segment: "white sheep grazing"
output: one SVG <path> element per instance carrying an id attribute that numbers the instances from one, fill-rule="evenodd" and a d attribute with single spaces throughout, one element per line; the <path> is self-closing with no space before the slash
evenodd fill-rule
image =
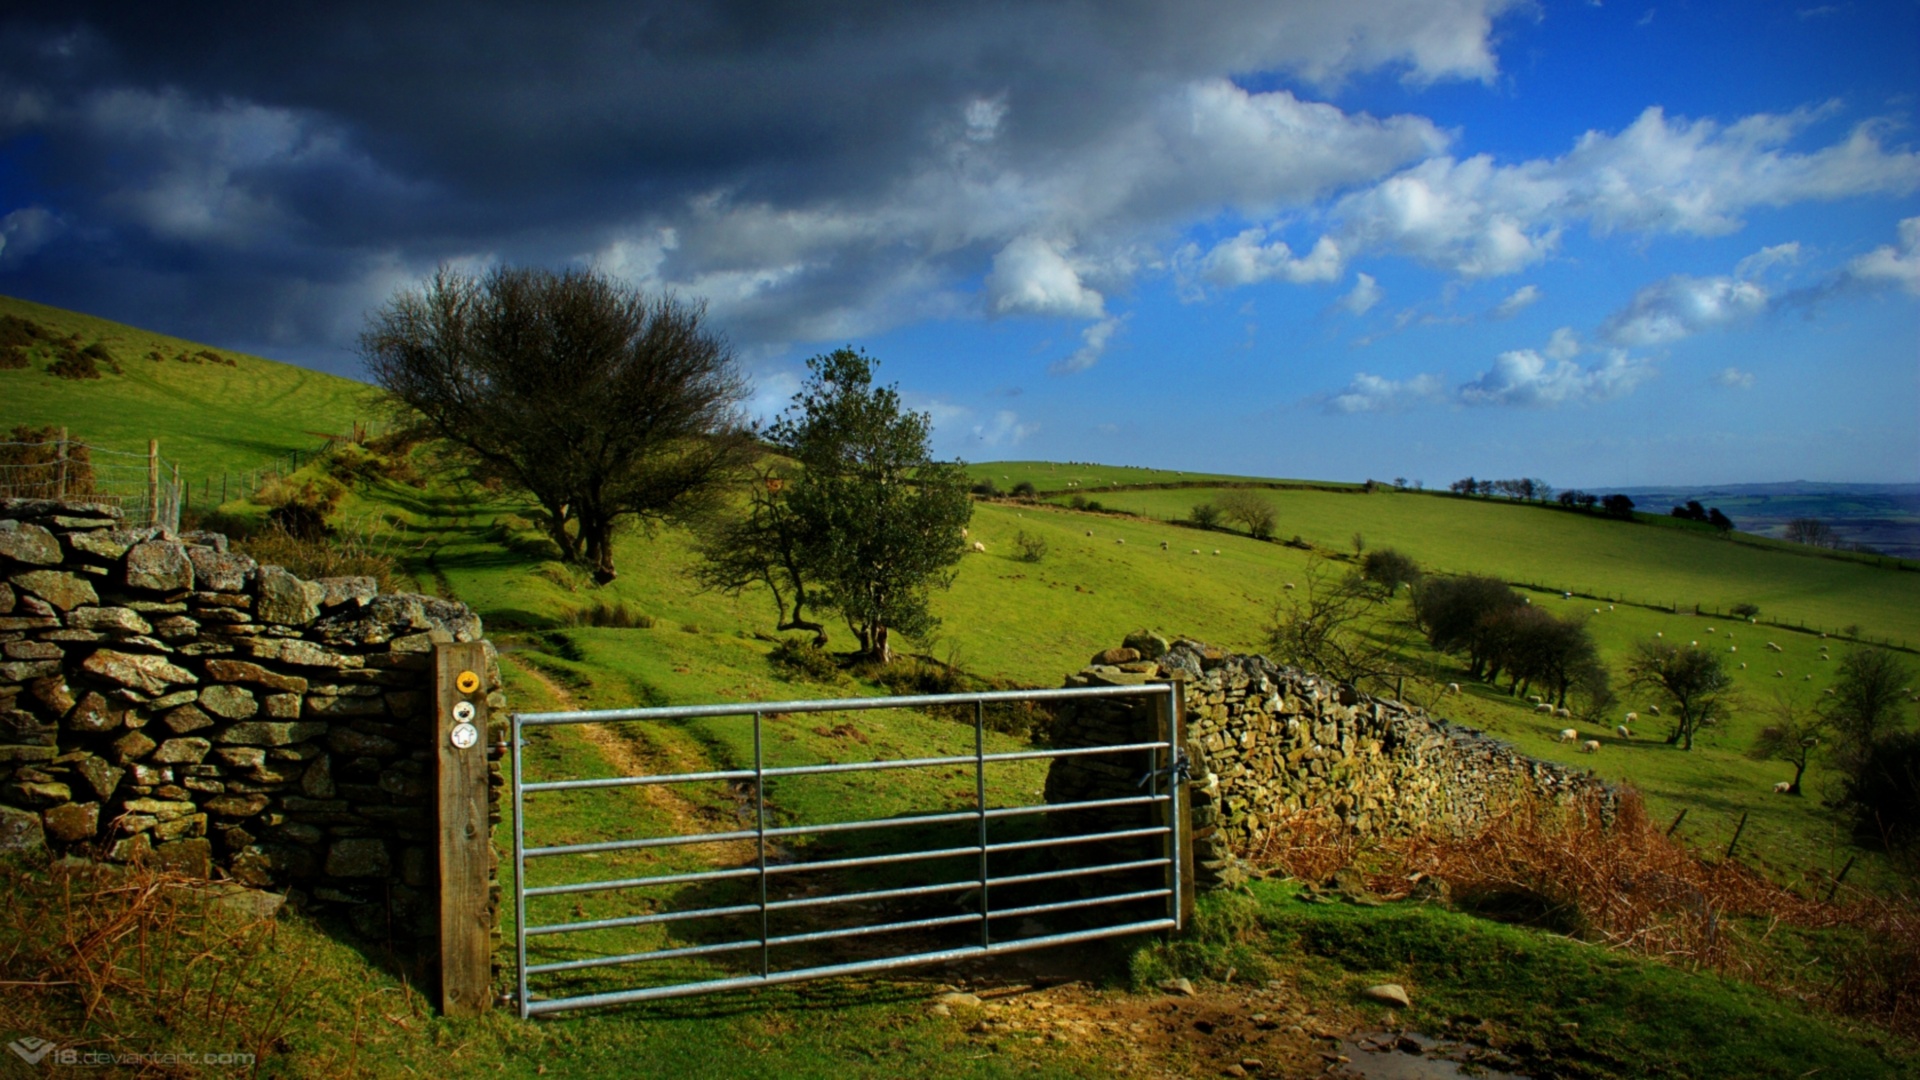
<path id="1" fill-rule="evenodd" d="M 1543 702 L 1543 698 L 1538 695 L 1528 695 L 1527 701 L 1537 706 Z"/>
<path id="2" fill-rule="evenodd" d="M 1813 677 L 1810 673 L 1803 676 L 1803 681 L 1811 681 Z"/>
<path id="3" fill-rule="evenodd" d="M 975 541 L 972 545 L 972 550 L 977 553 L 985 553 L 987 549 L 983 542 Z"/>
<path id="4" fill-rule="evenodd" d="M 1630 729 L 1624 725 L 1620 725 L 1615 728 L 1617 736 L 1623 739 L 1631 739 L 1631 734 Z"/>
<path id="5" fill-rule="evenodd" d="M 1167 551 L 1169 548 L 1169 544 L 1166 540 L 1159 543 L 1161 551 Z"/>
<path id="6" fill-rule="evenodd" d="M 1295 583 L 1289 582 L 1283 582 L 1283 589 L 1288 590 L 1292 590 L 1296 588 Z"/>
<path id="7" fill-rule="evenodd" d="M 1571 718 L 1571 712 L 1569 708 L 1562 708 L 1556 709 L 1554 715 L 1558 718 Z"/>
<path id="8" fill-rule="evenodd" d="M 1199 555 L 1202 553 L 1200 549 L 1191 549 L 1189 554 L 1195 555 Z"/>
<path id="9" fill-rule="evenodd" d="M 1790 794 L 1792 790 L 1792 783 L 1789 781 L 1779 781 L 1772 787 L 1775 794 Z"/>
<path id="10" fill-rule="evenodd" d="M 1776 678 L 1784 678 L 1784 671 L 1780 669 L 1776 669 L 1775 674 Z"/>
<path id="11" fill-rule="evenodd" d="M 1730 645 L 1728 650 L 1731 654 L 1737 652 L 1737 645 Z"/>
<path id="12" fill-rule="evenodd" d="M 1542 702 L 1535 706 L 1536 713 L 1552 714 L 1555 708 L 1549 703 Z"/>
<path id="13" fill-rule="evenodd" d="M 963 526 L 960 532 L 963 539 L 969 537 L 969 529 Z"/>
<path id="14" fill-rule="evenodd" d="M 1218 556 L 1222 553 L 1220 549 L 1213 549 L 1213 555 Z"/>
<path id="15" fill-rule="evenodd" d="M 1663 632 L 1656 631 L 1655 637 L 1658 639 L 1664 637 Z"/>
<path id="16" fill-rule="evenodd" d="M 1689 643 L 1690 647 L 1698 647 L 1698 640 L 1691 640 Z"/>
<path id="17" fill-rule="evenodd" d="M 1705 633 L 1712 634 L 1716 632 L 1714 627 L 1707 627 Z"/>
<path id="18" fill-rule="evenodd" d="M 1124 538 L 1116 538 L 1115 543 L 1119 545 L 1124 545 L 1125 541 Z"/>
<path id="19" fill-rule="evenodd" d="M 1661 715 L 1661 708 L 1657 705 L 1650 705 L 1648 711 L 1653 715 Z"/>
<path id="20" fill-rule="evenodd" d="M 1639 713 L 1632 711 L 1625 714 L 1624 720 L 1626 724 L 1631 724 L 1636 723 L 1639 719 Z"/>
<path id="21" fill-rule="evenodd" d="M 1607 604 L 1607 611 L 1614 611 L 1616 607 L 1612 604 Z"/>
<path id="22" fill-rule="evenodd" d="M 1743 670 L 1747 669 L 1748 665 L 1746 662 L 1741 662 L 1738 669 Z"/>
<path id="23" fill-rule="evenodd" d="M 1822 692 L 1828 696 L 1834 696 L 1837 692 L 1832 688 L 1827 688 Z"/>
<path id="24" fill-rule="evenodd" d="M 1574 742 L 1578 741 L 1579 737 L 1577 730 L 1572 728 L 1562 730 L 1559 734 L 1559 741 L 1564 742 Z"/>
<path id="25" fill-rule="evenodd" d="M 1582 747 L 1583 752 L 1590 753 L 1597 753 L 1601 745 L 1599 741 L 1590 739 L 1583 742 Z"/>
<path id="26" fill-rule="evenodd" d="M 1765 646 L 1769 651 L 1782 652 L 1783 648 L 1774 642 L 1769 641 L 1765 643 Z"/>
<path id="27" fill-rule="evenodd" d="M 1093 532 L 1090 530 L 1086 530 L 1085 536 L 1089 538 L 1093 536 Z"/>
<path id="28" fill-rule="evenodd" d="M 1459 694 L 1462 692 L 1460 684 L 1456 683 L 1448 683 L 1446 689 L 1446 693 L 1451 694 Z"/>

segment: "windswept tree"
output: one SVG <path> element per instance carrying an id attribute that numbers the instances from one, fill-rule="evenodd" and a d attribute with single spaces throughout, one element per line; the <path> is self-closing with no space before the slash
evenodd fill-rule
<path id="1" fill-rule="evenodd" d="M 1403 586 L 1412 587 L 1422 579 L 1422 571 L 1415 559 L 1390 547 L 1366 551 L 1361 563 L 1361 575 L 1366 582 L 1384 595 L 1391 596 Z"/>
<path id="2" fill-rule="evenodd" d="M 442 439 L 463 452 L 478 472 L 500 479 L 538 502 L 546 531 L 567 561 L 583 564 L 603 583 L 615 577 L 613 540 L 616 528 L 628 520 L 652 521 L 705 506 L 747 458 L 736 409 L 747 393 L 726 340 L 705 327 L 704 307 L 627 287 L 595 271 L 501 267 L 477 278 L 442 266 L 423 288 L 402 290 L 371 317 L 358 345 L 375 381 Z"/>
<path id="3" fill-rule="evenodd" d="M 1234 489 L 1226 492 L 1217 500 L 1218 516 L 1227 522 L 1242 525 L 1252 538 L 1262 540 L 1272 538 L 1277 521 L 1275 508 L 1263 497 L 1247 489 Z"/>
<path id="4" fill-rule="evenodd" d="M 1662 693 L 1670 700 L 1668 744 L 1691 750 L 1696 731 L 1730 713 L 1734 699 L 1733 681 L 1717 651 L 1691 646 L 1683 646 L 1661 640 L 1643 640 L 1636 645 L 1625 666 L 1633 685 Z"/>
<path id="5" fill-rule="evenodd" d="M 1792 795 L 1801 795 L 1802 780 L 1814 753 L 1827 740 L 1830 721 L 1820 710 L 1810 707 L 1787 694 L 1777 693 L 1769 709 L 1769 720 L 1746 753 L 1749 758 L 1757 761 L 1778 760 L 1794 766 L 1795 771 L 1787 792 Z"/>
<path id="6" fill-rule="evenodd" d="M 929 610 L 931 589 L 948 587 L 964 549 L 962 531 L 973 513 L 966 477 L 959 463 L 935 462 L 930 455 L 930 415 L 903 410 L 896 387 L 873 385 L 874 359 L 846 348 L 807 361 L 811 375 L 767 433 L 771 441 L 795 460 L 799 470 L 781 492 L 800 532 L 803 571 L 818 585 L 818 603 L 842 614 L 866 658 L 883 663 L 891 661 L 893 632 L 922 639 L 939 623 Z"/>
<path id="7" fill-rule="evenodd" d="M 815 605 L 816 590 L 809 589 L 812 573 L 807 563 L 807 536 L 802 522 L 788 504 L 785 492 L 794 472 L 783 464 L 761 464 L 748 488 L 743 511 L 736 515 L 712 515 L 697 524 L 701 559 L 693 568 L 693 577 L 704 587 L 735 596 L 755 586 L 766 588 L 776 610 L 776 629 L 811 631 L 817 648 L 825 648 L 829 639 L 823 624 L 807 615 Z"/>
<path id="8" fill-rule="evenodd" d="M 1376 589 L 1358 573 L 1335 575 L 1324 558 L 1310 555 L 1300 588 L 1285 590 L 1269 615 L 1266 646 L 1272 659 L 1357 687 L 1370 680 L 1383 688 L 1395 686 L 1396 677 L 1414 675 L 1402 657 L 1410 651 L 1402 637 L 1410 635 L 1408 622 L 1390 618 L 1392 594 Z"/>

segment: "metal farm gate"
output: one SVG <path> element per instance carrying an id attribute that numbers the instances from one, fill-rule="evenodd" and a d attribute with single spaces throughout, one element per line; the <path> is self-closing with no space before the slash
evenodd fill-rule
<path id="1" fill-rule="evenodd" d="M 522 1016 L 786 983 L 1029 950 L 1183 926 L 1183 858 L 1184 767 L 1178 683 L 1049 690 L 511 714 L 517 1010 Z M 751 768 L 527 780 L 527 737 L 553 739 L 564 725 L 587 725 L 576 742 L 667 735 L 674 722 L 698 721 L 712 728 L 719 717 L 734 717 L 728 761 L 745 759 L 750 717 Z M 779 763 L 799 752 L 791 725 L 839 712 L 928 708 L 958 719 L 971 707 L 971 750 L 964 723 L 940 722 L 960 753 L 887 759 L 870 750 L 858 760 Z M 1041 748 L 989 730 L 987 709 L 1129 696 L 1153 706 L 1152 738 L 1109 745 Z M 1136 787 L 1139 794 L 1069 802 L 1045 802 L 1033 778 L 1068 757 Z M 708 793 L 705 823 L 719 828 L 636 829 L 643 803 L 689 788 Z M 773 800 L 806 783 L 837 785 L 807 805 L 846 810 L 806 822 Z M 932 809 L 901 802 L 943 780 L 971 781 Z M 853 733 L 833 746 L 865 747 L 865 736 L 850 724 L 818 734 Z M 543 760 L 567 763 L 554 740 L 540 744 Z M 559 842 L 529 847 L 527 836 L 557 829 Z M 602 768 L 597 755 L 582 758 L 578 771 Z M 661 725 L 651 732 L 621 732 L 625 725 Z M 722 795 L 731 801 L 723 815 L 711 809 Z M 885 715 L 863 721 L 884 728 Z"/>

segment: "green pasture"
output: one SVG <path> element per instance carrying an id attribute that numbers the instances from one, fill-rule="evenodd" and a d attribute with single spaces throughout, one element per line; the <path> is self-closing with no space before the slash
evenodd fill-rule
<path id="1" fill-rule="evenodd" d="M 965 471 L 975 482 L 991 480 L 1001 492 L 1009 492 L 1021 482 L 1032 483 L 1039 492 L 1073 493 L 1082 491 L 1090 498 L 1103 498 L 1102 489 L 1135 485 L 1202 484 L 1209 482 L 1291 485 L 1359 489 L 1361 485 L 1309 480 L 1285 480 L 1229 474 L 1172 470 L 1078 462 L 996 461 L 969 464 Z"/>
<path id="2" fill-rule="evenodd" d="M 0 426 L 68 426 L 72 438 L 95 446 L 144 455 L 150 439 L 159 439 L 162 458 L 179 465 L 182 479 L 197 484 L 211 476 L 257 468 L 293 450 L 309 450 L 328 435 L 343 434 L 374 417 L 370 387 L 355 381 L 257 357 L 217 349 L 236 364 L 183 363 L 172 357 L 205 348 L 196 343 L 0 295 L 0 314 L 28 319 L 66 334 L 78 334 L 83 345 L 99 341 L 117 358 L 122 374 L 104 370 L 98 380 L 72 380 L 50 376 L 39 361 L 24 369 L 0 370 Z M 148 351 L 158 351 L 165 360 L 146 360 Z"/>
<path id="3" fill-rule="evenodd" d="M 1771 550 L 1725 540 L 1708 532 L 1627 523 L 1500 500 L 1459 499 L 1389 491 L 1344 494 L 1315 490 L 1261 491 L 1277 511 L 1276 535 L 1339 551 L 1351 550 L 1352 537 L 1358 533 L 1369 547 L 1395 547 L 1433 571 L 1489 574 L 1505 580 L 1639 604 L 1724 611 L 1741 602 L 1759 606 L 1762 621 L 1833 632 L 1856 625 L 1863 636 L 1920 646 L 1920 574 L 1857 561 L 1828 559 L 1780 545 Z M 1220 489 L 1117 491 L 1099 498 L 1104 508 L 1164 521 L 1186 519 L 1194 505 L 1219 498 Z"/>

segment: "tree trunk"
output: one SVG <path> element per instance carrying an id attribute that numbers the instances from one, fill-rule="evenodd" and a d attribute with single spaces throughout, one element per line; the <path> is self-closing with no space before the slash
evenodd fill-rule
<path id="1" fill-rule="evenodd" d="M 881 665 L 887 665 L 891 663 L 892 657 L 888 629 L 883 623 L 875 628 L 872 644 L 872 655 Z"/>

